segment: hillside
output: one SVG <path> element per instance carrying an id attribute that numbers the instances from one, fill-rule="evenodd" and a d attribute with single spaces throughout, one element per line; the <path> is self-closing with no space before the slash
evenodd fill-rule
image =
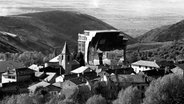
<path id="1" fill-rule="evenodd" d="M 181 21 L 175 24 L 166 26 L 163 26 L 159 28 L 154 29 L 149 31 L 143 35 L 139 37 L 136 38 L 141 42 L 160 42 L 171 41 L 175 40 L 182 39 L 184 38 L 184 20 L 182 21 Z"/>
<path id="2" fill-rule="evenodd" d="M 98 30 L 111 29 L 115 29 L 115 28 L 94 17 L 76 12 L 62 11 L 50 11 L 48 12 L 43 12 L 26 14 L 11 16 L 0 17 L 0 48 L 1 46 L 0 52 L 15 52 L 30 51 L 34 50 L 36 51 L 40 51 L 46 54 L 52 52 L 54 47 L 61 48 L 66 40 L 70 48 L 74 48 L 77 44 L 78 33 L 82 33 L 85 29 L 90 30 Z M 131 40 L 134 39 L 129 36 L 126 36 Z"/>

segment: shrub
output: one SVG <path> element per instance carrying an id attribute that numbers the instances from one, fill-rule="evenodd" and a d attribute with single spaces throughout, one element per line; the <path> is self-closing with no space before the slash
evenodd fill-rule
<path id="1" fill-rule="evenodd" d="M 107 104 L 106 101 L 106 99 L 100 95 L 95 95 L 91 97 L 87 100 L 86 104 Z"/>
<path id="2" fill-rule="evenodd" d="M 140 104 L 142 100 L 141 97 L 141 91 L 137 89 L 139 88 L 135 87 L 129 86 L 131 87 L 126 88 L 125 90 L 123 89 L 119 92 L 118 97 L 113 103 L 114 104 Z"/>
<path id="3" fill-rule="evenodd" d="M 66 88 L 63 88 L 61 91 L 61 92 L 65 98 L 66 99 L 68 99 L 75 100 L 78 94 L 79 90 L 80 89 L 76 86 L 72 87 Z"/>
<path id="4" fill-rule="evenodd" d="M 144 100 L 144 104 L 184 104 L 184 82 L 182 73 L 181 75 L 169 74 L 171 75 L 167 75 L 152 82 L 148 88 L 145 93 L 146 98 Z"/>
<path id="5" fill-rule="evenodd" d="M 33 100 L 36 104 L 45 104 L 45 103 L 50 101 L 51 97 L 50 93 L 49 93 L 48 89 L 41 86 L 36 88 L 34 93 Z"/>
<path id="6" fill-rule="evenodd" d="M 116 98 L 117 94 L 117 89 L 118 91 L 116 84 L 115 86 L 115 82 L 114 84 L 110 79 L 108 82 L 109 83 L 107 83 L 103 81 L 104 82 L 99 81 L 95 82 L 93 86 L 93 90 L 94 94 L 98 95 L 102 95 L 104 97 L 109 100 L 113 100 L 112 99 L 114 100 Z"/>
<path id="7" fill-rule="evenodd" d="M 21 94 L 19 95 L 14 95 L 5 97 L 0 103 L 1 104 L 33 104 L 33 100 L 29 95 L 25 94 Z"/>

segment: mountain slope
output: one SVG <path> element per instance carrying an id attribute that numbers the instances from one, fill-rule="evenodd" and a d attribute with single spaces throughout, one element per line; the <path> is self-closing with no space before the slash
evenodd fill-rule
<path id="1" fill-rule="evenodd" d="M 13 16 L 0 17 L 0 42 L 1 52 L 6 52 L 4 51 L 12 52 L 31 51 L 35 50 L 36 51 L 40 51 L 46 54 L 52 52 L 54 47 L 61 48 L 66 40 L 70 48 L 74 48 L 77 44 L 78 33 L 82 33 L 85 29 L 88 30 L 97 30 L 112 29 L 116 29 L 100 20 L 88 15 L 75 12 L 61 11 L 50 11 L 48 12 L 44 12 L 25 14 Z M 9 48 L 5 49 L 7 48 L 3 46 L 8 46 Z M 9 35 L 6 34 L 13 34 L 13 36 Z"/>
<path id="2" fill-rule="evenodd" d="M 166 26 L 163 26 L 159 28 L 154 29 L 149 31 L 143 35 L 139 37 L 137 37 L 138 40 L 142 42 L 160 42 L 171 41 L 175 40 L 182 39 L 184 38 L 184 20 L 182 21 L 181 21 L 175 24 Z"/>

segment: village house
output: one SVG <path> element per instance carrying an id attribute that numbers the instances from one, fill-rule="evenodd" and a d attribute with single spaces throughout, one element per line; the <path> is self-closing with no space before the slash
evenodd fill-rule
<path id="1" fill-rule="evenodd" d="M 32 64 L 32 65 L 27 68 L 29 68 L 35 71 L 39 72 L 40 69 L 44 67 L 43 66 L 39 66 L 35 64 Z"/>
<path id="2" fill-rule="evenodd" d="M 35 79 L 35 72 L 32 70 L 28 68 L 19 68 L 17 69 L 13 69 L 9 70 L 2 74 L 1 79 L 2 77 L 2 83 L 17 82 L 31 81 Z"/>
<path id="3" fill-rule="evenodd" d="M 139 61 L 132 63 L 131 66 L 134 70 L 136 73 L 140 73 L 139 72 L 151 70 L 158 69 L 160 68 L 156 62 L 155 61 L 151 61 L 139 60 Z"/>
<path id="4" fill-rule="evenodd" d="M 55 80 L 57 76 L 56 73 L 46 73 L 46 75 L 49 75 L 43 80 L 50 83 L 55 83 Z"/>
<path id="5" fill-rule="evenodd" d="M 23 63 L 18 62 L 10 60 L 11 61 L 2 61 L 4 60 L 0 61 L 0 81 L 2 81 L 1 78 L 2 78 L 1 75 L 7 71 L 10 70 L 18 68 L 23 68 L 24 67 Z"/>
<path id="6" fill-rule="evenodd" d="M 138 75 L 121 75 L 115 76 L 117 75 L 111 75 L 110 77 L 112 81 L 119 84 L 120 88 L 124 88 L 124 89 L 128 87 L 128 86 L 132 86 L 136 87 L 141 91 L 141 95 L 139 95 L 143 98 L 145 97 L 144 94 L 144 93 L 146 89 L 149 85 L 150 82 L 149 82 L 147 77 L 144 75 L 136 74 Z"/>
<path id="7" fill-rule="evenodd" d="M 64 82 L 64 75 L 62 75 L 57 77 L 56 76 L 55 80 L 56 84 L 58 82 Z"/>
<path id="8" fill-rule="evenodd" d="M 61 87 L 53 84 L 48 83 L 48 82 L 43 81 L 38 83 L 37 83 L 28 87 L 28 88 L 30 95 L 33 95 L 35 92 L 37 88 L 41 87 L 48 90 L 49 93 L 53 95 L 58 96 L 60 91 L 61 91 Z"/>

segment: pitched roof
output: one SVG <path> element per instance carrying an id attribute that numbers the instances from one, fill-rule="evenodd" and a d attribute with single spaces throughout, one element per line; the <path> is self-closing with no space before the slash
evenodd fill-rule
<path id="1" fill-rule="evenodd" d="M 85 83 L 86 83 L 86 79 L 85 79 L 81 77 L 79 77 L 70 79 L 69 80 L 77 85 L 79 85 Z"/>
<path id="2" fill-rule="evenodd" d="M 90 68 L 86 66 L 82 66 L 70 72 L 73 73 L 78 73 L 76 74 L 81 73 L 82 73 L 86 71 L 88 70 L 86 69 Z"/>
<path id="3" fill-rule="evenodd" d="M 70 54 L 67 43 L 65 42 L 63 49 L 61 54 L 65 54 L 69 55 Z"/>
<path id="4" fill-rule="evenodd" d="M 67 80 L 62 83 L 62 88 L 65 89 L 66 89 L 70 87 L 77 87 L 77 85 L 73 82 L 69 80 Z"/>
<path id="5" fill-rule="evenodd" d="M 60 87 L 61 88 L 63 83 L 61 82 L 55 82 L 57 83 L 53 83 L 52 85 L 58 87 Z"/>
<path id="6" fill-rule="evenodd" d="M 29 90 L 34 91 L 36 91 L 34 90 L 38 87 L 45 87 L 50 85 L 51 84 L 44 81 L 43 81 L 41 82 L 40 82 L 29 87 L 28 88 Z"/>
<path id="7" fill-rule="evenodd" d="M 17 62 L 11 60 L 9 61 L 0 61 L 0 73 L 3 72 L 7 71 L 8 69 L 12 69 L 23 68 L 24 67 L 23 63 Z"/>
<path id="8" fill-rule="evenodd" d="M 165 70 L 160 70 L 152 69 L 154 70 L 149 70 L 143 71 L 145 75 L 146 74 L 148 76 L 163 76 L 167 73 L 172 73 L 169 71 L 166 72 Z"/>
<path id="9" fill-rule="evenodd" d="M 184 64 L 176 64 L 176 66 L 177 66 L 183 70 L 184 70 Z"/>
<path id="10" fill-rule="evenodd" d="M 152 61 L 139 60 L 139 61 L 132 63 L 132 65 L 142 66 L 146 66 L 151 67 L 160 68 L 157 64 L 156 62 Z"/>
<path id="11" fill-rule="evenodd" d="M 47 81 L 51 81 L 54 77 L 56 74 L 57 73 L 46 73 L 48 76 L 43 80 Z"/>
<path id="12" fill-rule="evenodd" d="M 35 72 L 35 76 L 38 77 L 42 76 L 44 73 L 45 72 Z"/>
<path id="13" fill-rule="evenodd" d="M 170 70 L 174 73 L 177 74 L 183 74 L 183 69 L 177 66 L 178 67 L 176 67 Z"/>
<path id="14" fill-rule="evenodd" d="M 143 75 L 118 75 L 119 80 L 120 82 L 124 82 L 137 83 L 146 83 L 145 78 L 144 79 Z M 116 82 L 116 76 L 114 75 L 115 76 L 111 76 L 111 79 Z"/>
<path id="15" fill-rule="evenodd" d="M 32 65 L 27 68 L 29 68 L 35 71 L 39 71 L 39 69 L 43 68 L 43 66 L 39 66 L 35 64 L 32 64 Z"/>
<path id="16" fill-rule="evenodd" d="M 29 68 L 19 68 L 15 69 L 16 71 L 17 72 L 24 72 L 24 76 L 26 74 L 34 74 L 35 72 L 35 71 Z"/>
<path id="17" fill-rule="evenodd" d="M 59 56 L 61 55 L 59 55 L 55 57 L 48 62 L 59 62 Z"/>

